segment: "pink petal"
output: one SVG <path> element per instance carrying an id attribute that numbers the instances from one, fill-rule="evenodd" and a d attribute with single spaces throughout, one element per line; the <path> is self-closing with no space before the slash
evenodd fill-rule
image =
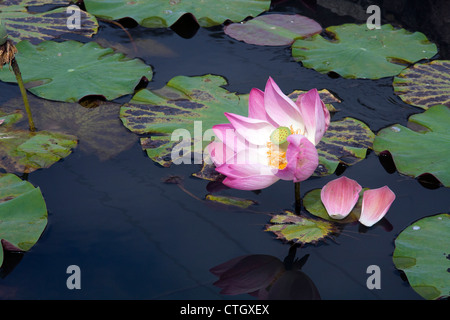
<path id="1" fill-rule="evenodd" d="M 267 81 L 264 93 L 264 103 L 266 112 L 271 119 L 276 122 L 278 126 L 284 126 L 288 127 L 293 126 L 294 128 L 303 130 L 304 126 L 302 120 L 301 115 L 295 103 L 288 97 L 283 93 L 273 79 L 269 77 L 268 81 Z"/>
<path id="2" fill-rule="evenodd" d="M 270 135 L 275 129 L 271 124 L 266 121 L 257 119 L 250 118 L 230 113 L 225 113 L 226 118 L 227 117 L 231 124 L 241 136 L 251 143 L 257 145 L 266 145 L 270 138 Z"/>
<path id="3" fill-rule="evenodd" d="M 302 117 L 305 126 L 306 132 L 305 134 L 311 142 L 312 142 L 316 145 L 319 143 L 328 127 L 330 123 L 330 114 L 324 103 L 322 101 L 316 89 L 312 89 L 306 93 L 299 96 L 296 102 Z"/>
<path id="4" fill-rule="evenodd" d="M 293 182 L 299 182 L 308 179 L 314 172 L 318 165 L 318 153 L 314 145 L 303 135 L 295 134 L 297 135 L 291 135 L 286 139 L 289 143 L 286 154 L 287 165 L 285 169 L 278 171 L 276 175 L 281 179 L 286 180 L 293 180 Z"/>
<path id="5" fill-rule="evenodd" d="M 224 124 L 214 125 L 212 128 L 217 138 L 235 152 L 239 152 L 245 149 L 248 144 L 244 138 L 238 134 L 235 128 L 229 123 Z"/>
<path id="6" fill-rule="evenodd" d="M 370 227 L 376 223 L 383 218 L 389 209 L 396 197 L 394 193 L 389 187 L 385 186 L 380 188 L 367 190 L 363 193 L 363 199 L 362 204 L 361 215 L 359 220 L 364 226 Z"/>
<path id="7" fill-rule="evenodd" d="M 228 177 L 222 182 L 222 183 L 231 188 L 242 190 L 259 190 L 268 187 L 280 179 L 273 174 L 273 170 L 268 167 L 259 164 L 251 165 L 226 164 L 216 168 L 216 171 Z"/>
<path id="8" fill-rule="evenodd" d="M 206 147 L 212 161 L 216 167 L 230 162 L 234 157 L 235 153 L 232 149 L 227 147 L 224 143 L 220 142 L 213 141 Z"/>
<path id="9" fill-rule="evenodd" d="M 351 211 L 357 202 L 359 198 L 359 194 L 362 188 L 356 181 L 348 178 L 344 176 L 336 179 L 329 182 L 322 188 L 321 193 L 321 199 L 328 213 L 332 218 L 337 219 L 342 219 L 346 217 Z"/>

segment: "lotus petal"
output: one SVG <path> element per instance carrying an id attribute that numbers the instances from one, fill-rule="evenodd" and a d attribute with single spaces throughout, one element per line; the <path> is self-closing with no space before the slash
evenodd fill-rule
<path id="1" fill-rule="evenodd" d="M 356 181 L 343 176 L 327 183 L 321 190 L 321 200 L 326 209 L 329 216 L 335 219 L 343 219 L 349 214 L 359 199 L 359 194 L 362 188 Z"/>
<path id="2" fill-rule="evenodd" d="M 368 227 L 372 226 L 384 217 L 387 212 L 392 204 L 396 197 L 394 193 L 389 187 L 385 186 L 380 188 L 367 190 L 363 193 L 362 207 L 359 222 Z"/>

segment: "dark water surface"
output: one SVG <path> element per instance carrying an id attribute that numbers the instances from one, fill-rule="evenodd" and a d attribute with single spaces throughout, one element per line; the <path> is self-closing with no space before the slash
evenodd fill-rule
<path id="1" fill-rule="evenodd" d="M 185 165 L 163 168 L 150 161 L 137 142 L 131 148 L 106 161 L 77 149 L 70 156 L 49 168 L 29 174 L 28 180 L 42 190 L 48 209 L 48 226 L 35 246 L 25 254 L 12 253 L 7 255 L 0 282 L 0 299 L 255 299 L 249 295 L 223 296 L 213 284 L 218 278 L 209 272 L 210 268 L 241 255 L 266 254 L 284 260 L 291 246 L 275 239 L 272 233 L 262 232 L 270 218 L 265 212 L 280 213 L 284 209 L 293 209 L 294 193 L 293 183 L 281 181 L 259 193 L 224 189 L 220 194 L 252 199 L 258 202 L 253 212 L 209 204 L 194 198 L 181 190 L 177 185 L 162 183 L 163 179 L 171 175 L 184 177 L 184 187 L 201 200 L 207 193 L 208 182 L 189 176 L 200 168 L 196 165 Z M 128 29 L 134 39 L 150 39 L 154 41 L 136 55 L 154 68 L 154 77 L 147 87 L 151 89 L 160 88 L 176 75 L 196 76 L 210 73 L 223 76 L 228 80 L 227 90 L 247 94 L 253 86 L 262 89 L 270 75 L 285 93 L 298 89 L 325 88 L 338 95 L 342 102 L 332 120 L 338 120 L 348 116 L 364 121 L 375 132 L 394 123 L 406 124 L 409 115 L 424 111 L 404 103 L 393 93 L 392 78 L 376 80 L 352 80 L 320 74 L 293 61 L 289 47 L 261 47 L 238 42 L 224 35 L 221 27 L 201 29 L 190 39 L 183 38 L 170 29 L 149 29 L 136 27 Z M 375 154 L 369 151 L 367 159 L 345 170 L 345 176 L 356 180 L 364 187 L 375 188 L 387 185 L 395 192 L 397 197 L 386 217 L 392 228 L 387 230 L 380 224 L 363 231 L 358 224 L 348 225 L 335 240 L 297 249 L 297 257 L 309 256 L 302 270 L 314 283 L 323 299 L 422 299 L 402 277 L 393 264 L 394 239 L 406 227 L 419 218 L 449 211 L 449 189 L 441 187 L 436 189 L 425 188 L 415 179 L 386 171 Z M 319 5 L 314 12 L 300 2 L 286 1 L 275 7 L 277 11 L 295 12 L 314 18 L 325 27 L 346 22 L 360 22 L 349 15 L 341 16 Z M 118 42 L 131 47 L 128 37 L 118 27 L 101 22 L 101 28 L 94 40 Z M 66 286 L 68 265 L 78 265 L 81 270 L 81 290 L 69 290 Z M 381 270 L 381 290 L 368 290 L 366 268 L 377 264 Z M 321 187 L 337 175 L 322 178 L 312 178 L 300 184 L 302 194 Z M 21 94 L 15 85 L 0 83 L 0 105 Z M 440 46 L 437 34 L 426 34 L 435 39 Z M 124 102 L 130 100 L 128 95 L 117 101 Z M 439 58 L 450 58 L 441 52 Z M 417 28 L 410 31 L 423 31 Z"/>

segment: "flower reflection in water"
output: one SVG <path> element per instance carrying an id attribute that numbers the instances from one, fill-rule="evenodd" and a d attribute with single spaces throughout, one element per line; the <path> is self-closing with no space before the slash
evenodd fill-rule
<path id="1" fill-rule="evenodd" d="M 308 254 L 300 259 L 295 259 L 295 253 L 296 247 L 292 246 L 289 255 L 285 258 L 284 262 L 273 256 L 261 254 L 245 255 L 232 259 L 210 269 L 209 271 L 220 278 L 213 284 L 222 289 L 220 293 L 226 295 L 248 294 L 262 300 L 320 300 L 320 295 L 316 287 L 313 282 L 301 269 L 308 257 Z"/>

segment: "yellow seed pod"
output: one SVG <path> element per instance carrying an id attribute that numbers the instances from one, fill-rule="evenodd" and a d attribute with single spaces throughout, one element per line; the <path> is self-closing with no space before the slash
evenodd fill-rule
<path id="1" fill-rule="evenodd" d="M 275 130 L 272 133 L 270 137 L 270 141 L 275 144 L 277 145 L 281 145 L 287 141 L 287 138 L 290 134 L 291 136 L 291 130 L 287 127 L 280 127 Z"/>

